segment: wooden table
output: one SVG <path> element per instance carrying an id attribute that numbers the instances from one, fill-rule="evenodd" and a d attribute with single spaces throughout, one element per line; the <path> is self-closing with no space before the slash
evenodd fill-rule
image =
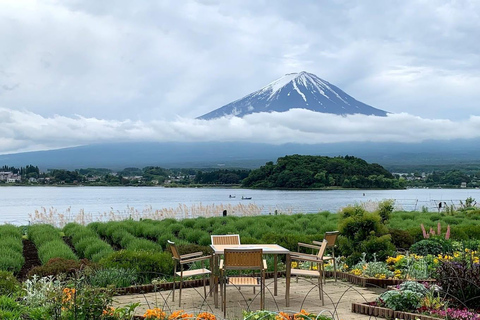
<path id="1" fill-rule="evenodd" d="M 262 249 L 265 255 L 274 254 L 274 296 L 277 296 L 277 268 L 278 254 L 287 254 L 291 251 L 281 246 L 276 244 L 241 244 L 239 245 L 211 245 L 211 247 L 214 252 L 215 257 L 214 261 L 215 265 L 213 269 L 215 274 L 214 287 L 215 285 L 215 294 L 214 298 L 215 306 L 218 307 L 218 272 L 219 274 L 218 266 L 219 256 L 224 254 L 224 249 Z"/>

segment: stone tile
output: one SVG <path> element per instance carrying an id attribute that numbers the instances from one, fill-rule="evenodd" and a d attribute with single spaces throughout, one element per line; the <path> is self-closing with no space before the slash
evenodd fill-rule
<path id="1" fill-rule="evenodd" d="M 350 285 L 350 283 L 330 280 L 323 286 L 324 292 L 324 305 L 320 302 L 315 280 L 311 281 L 302 279 L 298 283 L 292 280 L 290 294 L 290 306 L 286 308 L 285 295 L 285 278 L 280 278 L 278 285 L 278 295 L 273 297 L 273 282 L 267 282 L 266 299 L 266 310 L 278 312 L 278 311 L 297 312 L 304 309 L 312 313 L 334 314 L 335 319 L 345 320 L 356 319 L 360 320 L 372 318 L 368 316 L 351 313 L 351 302 L 373 301 L 384 289 L 372 288 L 364 288 Z M 138 301 L 141 305 L 136 311 L 136 315 L 143 315 L 148 308 L 160 307 L 168 312 L 181 309 L 189 312 L 198 313 L 206 310 L 216 315 L 218 319 L 223 319 L 223 313 L 220 308 L 215 308 L 213 296 L 203 297 L 203 287 L 182 289 L 182 303 L 180 308 L 178 304 L 178 289 L 175 294 L 175 302 L 172 302 L 171 291 L 167 291 L 137 295 L 121 296 L 116 297 L 114 306 L 124 306 Z M 252 288 L 242 288 L 240 291 L 230 286 L 227 290 L 227 319 L 241 319 L 243 310 L 258 310 L 260 306 L 260 297 L 258 289 L 254 295 Z"/>

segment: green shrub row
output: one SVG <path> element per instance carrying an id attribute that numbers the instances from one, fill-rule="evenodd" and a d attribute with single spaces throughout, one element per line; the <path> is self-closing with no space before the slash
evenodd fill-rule
<path id="1" fill-rule="evenodd" d="M 12 272 L 16 274 L 20 271 L 25 261 L 23 255 L 23 250 L 22 235 L 21 231 L 18 227 L 11 225 L 8 224 L 0 226 L 0 270 Z"/>
<path id="2" fill-rule="evenodd" d="M 32 225 L 28 227 L 27 231 L 29 239 L 34 243 L 37 248 L 39 258 L 43 265 L 53 258 L 60 258 L 72 260 L 78 260 L 78 258 L 72 250 L 63 240 L 58 229 L 50 225 L 44 224 L 37 225 Z"/>
<path id="3" fill-rule="evenodd" d="M 63 229 L 65 235 L 71 238 L 72 244 L 74 246 L 77 253 L 80 258 L 85 258 L 95 262 L 99 261 L 113 252 L 112 248 L 109 244 L 104 241 L 100 239 L 97 233 L 91 229 L 77 223 L 68 223 Z"/>
<path id="4" fill-rule="evenodd" d="M 296 249 L 298 241 L 322 240 L 325 232 L 337 230 L 337 215 L 326 212 L 315 214 L 272 215 L 249 217 L 237 217 L 233 216 L 221 217 L 186 219 L 178 221 L 173 219 L 167 219 L 159 221 L 150 220 L 134 221 L 123 221 L 103 223 L 98 222 L 92 223 L 88 226 L 113 243 L 123 248 L 131 249 L 122 244 L 120 236 L 125 237 L 125 233 L 129 233 L 134 236 L 146 240 L 154 241 L 165 248 L 168 240 L 172 240 L 178 245 L 195 244 L 203 246 L 211 245 L 211 234 L 240 234 L 242 243 L 277 243 L 290 249 Z"/>
<path id="5" fill-rule="evenodd" d="M 130 226 L 129 221 L 112 221 L 107 223 L 93 223 L 88 226 L 89 228 L 108 241 L 119 248 L 133 251 L 137 251 L 139 250 L 161 252 L 163 247 L 159 244 L 153 241 L 135 236 Z"/>

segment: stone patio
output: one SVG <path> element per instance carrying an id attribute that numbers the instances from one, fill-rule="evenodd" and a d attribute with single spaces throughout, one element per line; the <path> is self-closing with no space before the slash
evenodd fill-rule
<path id="1" fill-rule="evenodd" d="M 324 295 L 325 305 L 322 306 L 319 296 L 316 279 L 309 280 L 301 277 L 297 283 L 292 279 L 290 293 L 290 307 L 286 307 L 284 296 L 285 292 L 285 278 L 280 278 L 278 284 L 278 296 L 273 296 L 273 279 L 267 279 L 266 300 L 266 310 L 273 311 L 283 311 L 291 313 L 297 312 L 303 309 L 316 314 L 322 312 L 327 315 L 333 315 L 335 319 L 345 320 L 370 319 L 374 317 L 351 313 L 351 302 L 359 302 L 372 301 L 386 289 L 378 288 L 365 288 L 352 285 L 350 283 L 328 279 L 324 287 Z M 206 310 L 216 315 L 217 319 L 223 319 L 223 313 L 220 308 L 215 308 L 214 297 L 208 296 L 206 301 L 203 297 L 203 287 L 182 289 L 182 306 L 178 307 L 178 290 L 176 290 L 175 302 L 171 301 L 171 291 L 164 291 L 153 293 L 121 296 L 116 297 L 114 306 L 118 307 L 137 302 L 142 303 L 136 310 L 136 315 L 143 315 L 146 310 L 150 308 L 159 307 L 168 312 L 181 309 L 191 313 L 198 313 Z M 254 295 L 252 288 L 243 288 L 239 290 L 230 286 L 227 290 L 227 319 L 242 319 L 242 310 L 258 310 L 260 306 L 260 298 L 258 289 Z"/>

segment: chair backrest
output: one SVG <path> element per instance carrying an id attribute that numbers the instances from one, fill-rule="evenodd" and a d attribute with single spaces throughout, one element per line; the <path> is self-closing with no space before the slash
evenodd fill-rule
<path id="1" fill-rule="evenodd" d="M 317 255 L 318 258 L 322 259 L 326 249 L 327 245 L 328 245 L 328 241 L 324 239 L 321 243 L 320 248 Z"/>
<path id="2" fill-rule="evenodd" d="M 253 269 L 263 269 L 263 249 L 235 249 L 224 249 L 224 268 L 232 270 Z"/>
<path id="3" fill-rule="evenodd" d="M 240 243 L 240 236 L 237 234 L 233 234 L 229 235 L 211 235 L 211 241 L 212 245 L 239 245 Z"/>
<path id="4" fill-rule="evenodd" d="M 329 232 L 325 232 L 325 234 L 324 239 L 328 241 L 327 247 L 329 248 L 335 246 L 335 243 L 337 238 L 339 234 L 339 231 L 333 231 Z"/>
<path id="5" fill-rule="evenodd" d="M 168 243 L 174 259 L 180 260 L 180 256 L 175 244 L 175 243 L 169 240 L 167 240 Z"/>

